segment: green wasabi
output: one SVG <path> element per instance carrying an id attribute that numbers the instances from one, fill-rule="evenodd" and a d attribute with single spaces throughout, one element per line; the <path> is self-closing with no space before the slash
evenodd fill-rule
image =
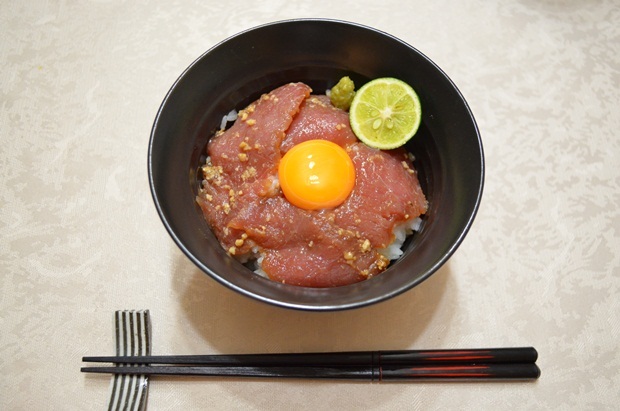
<path id="1" fill-rule="evenodd" d="M 330 98 L 332 105 L 345 111 L 349 109 L 355 94 L 355 86 L 353 81 L 347 76 L 341 78 L 337 84 L 331 89 L 330 94 Z"/>

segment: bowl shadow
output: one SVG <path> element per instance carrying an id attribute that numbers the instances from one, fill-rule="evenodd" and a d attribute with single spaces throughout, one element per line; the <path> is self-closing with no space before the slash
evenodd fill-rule
<path id="1" fill-rule="evenodd" d="M 216 282 L 191 263 L 185 256 L 180 254 L 176 257 L 173 271 L 172 290 L 177 296 L 183 318 L 178 320 L 193 327 L 194 335 L 199 335 L 215 353 L 300 352 L 325 351 L 408 349 L 415 346 L 415 342 L 430 323 L 443 299 L 450 281 L 449 262 L 445 264 L 432 276 L 416 287 L 392 299 L 361 308 L 331 312 L 315 312 L 294 310 L 275 306 L 246 297 Z"/>

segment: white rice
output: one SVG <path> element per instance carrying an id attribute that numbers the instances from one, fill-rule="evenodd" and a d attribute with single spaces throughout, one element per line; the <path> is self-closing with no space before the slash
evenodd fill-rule
<path id="1" fill-rule="evenodd" d="M 236 121 L 238 115 L 237 111 L 233 109 L 227 115 L 223 116 L 223 117 L 220 124 L 220 130 L 225 130 L 228 123 L 228 122 L 232 122 Z"/>
<path id="2" fill-rule="evenodd" d="M 393 260 L 398 259 L 403 253 L 402 247 L 407 237 L 415 231 L 419 230 L 422 222 L 421 218 L 417 217 L 406 221 L 396 225 L 393 230 L 394 236 L 394 241 L 385 248 L 379 249 L 377 251 L 388 259 Z"/>
<path id="3" fill-rule="evenodd" d="M 264 254 L 260 253 L 258 253 L 258 257 L 255 261 L 255 265 L 256 269 L 253 271 L 257 274 L 263 277 L 268 278 L 267 274 L 266 273 L 262 268 L 262 262 L 264 258 Z"/>

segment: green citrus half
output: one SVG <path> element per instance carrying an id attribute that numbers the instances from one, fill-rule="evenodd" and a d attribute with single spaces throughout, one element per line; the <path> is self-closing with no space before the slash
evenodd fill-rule
<path id="1" fill-rule="evenodd" d="M 350 122 L 352 130 L 361 141 L 372 147 L 380 149 L 393 149 L 404 145 L 417 131 L 421 121 L 421 105 L 418 97 L 413 88 L 403 81 L 393 78 L 379 78 L 371 81 L 362 86 L 355 94 L 349 112 Z"/>

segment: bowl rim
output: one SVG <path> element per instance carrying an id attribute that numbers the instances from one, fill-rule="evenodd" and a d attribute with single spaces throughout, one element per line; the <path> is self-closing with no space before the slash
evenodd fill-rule
<path id="1" fill-rule="evenodd" d="M 479 210 L 483 194 L 486 170 L 485 163 L 484 150 L 479 128 L 469 104 L 459 89 L 449 76 L 438 65 L 419 50 L 410 44 L 395 36 L 382 30 L 363 24 L 346 20 L 327 18 L 294 18 L 274 21 L 247 28 L 227 37 L 210 47 L 190 63 L 178 76 L 170 87 L 158 108 L 151 130 L 148 146 L 147 168 L 150 192 L 159 217 L 170 236 L 183 253 L 199 268 L 219 283 L 243 295 L 270 305 L 290 309 L 305 311 L 340 311 L 369 306 L 393 298 L 410 290 L 424 281 L 437 271 L 450 259 L 461 244 L 468 233 Z M 252 292 L 229 281 L 215 272 L 201 261 L 188 249 L 167 220 L 161 201 L 156 191 L 156 185 L 153 174 L 153 148 L 157 127 L 163 112 L 169 100 L 188 73 L 211 52 L 226 43 L 236 38 L 261 29 L 286 24 L 299 23 L 324 23 L 351 26 L 377 33 L 399 43 L 412 50 L 425 60 L 444 77 L 455 92 L 466 111 L 475 132 L 480 159 L 480 179 L 477 184 L 477 192 L 475 200 L 472 204 L 472 210 L 457 236 L 448 249 L 435 263 L 413 280 L 380 295 L 351 303 L 311 305 L 302 303 L 286 302 Z"/>

